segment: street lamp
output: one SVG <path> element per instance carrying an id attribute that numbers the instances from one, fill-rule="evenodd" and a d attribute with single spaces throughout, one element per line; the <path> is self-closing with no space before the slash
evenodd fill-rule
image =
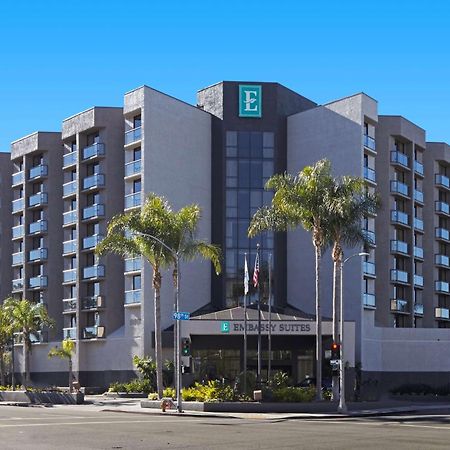
<path id="1" fill-rule="evenodd" d="M 361 252 L 352 255 L 345 259 L 342 263 L 340 274 L 340 338 L 340 365 L 339 369 L 340 373 L 340 396 L 339 401 L 338 412 L 345 413 L 347 410 L 345 399 L 345 375 L 343 353 L 344 355 L 344 309 L 343 286 L 343 277 L 344 265 L 351 259 L 358 256 L 369 256 L 369 253 L 365 252 Z"/>
<path id="2" fill-rule="evenodd" d="M 175 331 L 175 349 L 176 357 L 174 363 L 174 367 L 176 391 L 177 410 L 178 414 L 182 412 L 181 380 L 181 362 L 180 339 L 181 332 L 180 329 L 180 320 L 176 320 L 174 329 Z M 174 306 L 175 312 L 179 312 L 179 302 L 180 280 L 179 252 L 170 247 L 157 237 L 147 233 L 132 231 L 132 234 L 138 235 L 152 239 L 160 244 L 170 252 L 171 252 L 175 259 L 177 268 L 176 279 L 175 298 L 175 302 Z"/>

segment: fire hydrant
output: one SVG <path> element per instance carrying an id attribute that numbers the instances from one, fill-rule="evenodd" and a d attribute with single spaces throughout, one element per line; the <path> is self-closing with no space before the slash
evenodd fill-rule
<path id="1" fill-rule="evenodd" d="M 164 398 L 161 403 L 161 406 L 162 412 L 166 412 L 166 409 L 171 409 L 174 405 L 172 399 L 168 398 Z"/>

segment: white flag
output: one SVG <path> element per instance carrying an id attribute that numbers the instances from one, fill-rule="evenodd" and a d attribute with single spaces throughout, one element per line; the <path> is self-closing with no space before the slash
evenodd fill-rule
<path id="1" fill-rule="evenodd" d="M 249 276 L 247 260 L 247 256 L 245 255 L 244 274 L 244 295 L 247 295 L 249 290 Z"/>

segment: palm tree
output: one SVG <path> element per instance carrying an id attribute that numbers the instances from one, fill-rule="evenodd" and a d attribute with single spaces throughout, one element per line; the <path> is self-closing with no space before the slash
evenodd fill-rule
<path id="1" fill-rule="evenodd" d="M 251 222 L 248 233 L 251 238 L 265 230 L 284 231 L 301 226 L 312 234 L 312 241 L 315 251 L 316 335 L 316 396 L 318 400 L 322 400 L 322 325 L 321 310 L 320 275 L 322 253 L 329 241 L 329 211 L 326 201 L 332 188 L 334 181 L 331 175 L 331 163 L 324 158 L 312 166 L 306 166 L 295 176 L 286 173 L 282 175 L 275 175 L 267 181 L 265 188 L 275 190 L 271 206 L 259 209 L 255 214 Z"/>
<path id="2" fill-rule="evenodd" d="M 56 347 L 53 348 L 49 351 L 48 356 L 50 358 L 58 357 L 62 359 L 67 359 L 69 364 L 69 392 L 71 393 L 73 392 L 72 377 L 72 372 L 73 362 L 72 360 L 75 349 L 75 342 L 70 339 L 64 339 L 60 348 Z"/>
<path id="3" fill-rule="evenodd" d="M 338 325 L 339 309 L 340 275 L 344 255 L 343 248 L 345 246 L 351 248 L 362 244 L 365 246 L 372 244 L 372 242 L 362 228 L 362 220 L 369 215 L 374 215 L 379 205 L 378 195 L 372 194 L 368 194 L 365 190 L 365 183 L 363 179 L 356 177 L 346 177 L 336 180 L 331 192 L 327 200 L 330 213 L 329 230 L 332 242 L 333 278 L 333 342 L 338 342 L 339 338 Z M 333 399 L 337 399 L 339 376 L 333 376 Z"/>
<path id="4" fill-rule="evenodd" d="M 11 342 L 13 335 L 13 330 L 12 323 L 10 317 L 4 307 L 0 305 L 0 383 L 3 387 L 5 384 L 5 369 L 4 364 L 5 360 L 5 356 L 7 349 Z"/>
<path id="5" fill-rule="evenodd" d="M 41 303 L 37 303 L 24 299 L 19 300 L 12 298 L 7 298 L 4 302 L 4 307 L 11 319 L 13 330 L 22 334 L 23 348 L 23 375 L 24 385 L 27 386 L 30 381 L 30 356 L 32 349 L 32 343 L 31 336 L 39 333 L 44 326 L 52 327 L 55 323 L 49 316 L 45 305 Z"/>

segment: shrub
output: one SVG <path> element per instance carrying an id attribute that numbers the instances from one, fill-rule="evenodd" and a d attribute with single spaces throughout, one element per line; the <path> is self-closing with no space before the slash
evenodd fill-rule
<path id="1" fill-rule="evenodd" d="M 282 371 L 278 371 L 269 379 L 269 384 L 273 389 L 277 389 L 286 387 L 291 386 L 292 382 L 288 374 Z"/>
<path id="2" fill-rule="evenodd" d="M 141 393 L 147 393 L 154 392 L 153 386 L 150 380 L 137 378 L 133 379 L 126 383 L 115 382 L 110 384 L 108 391 L 111 392 Z"/>
<path id="3" fill-rule="evenodd" d="M 244 372 L 242 372 L 236 377 L 234 386 L 234 390 L 245 395 L 251 396 L 256 387 L 256 373 L 252 371 L 246 371 L 246 392 L 244 392 Z"/>
<path id="4" fill-rule="evenodd" d="M 149 393 L 148 395 L 148 399 L 151 400 L 159 400 L 159 398 L 158 393 L 156 393 L 152 392 L 154 393 Z"/>
<path id="5" fill-rule="evenodd" d="M 194 386 L 189 388 L 184 388 L 182 391 L 183 400 L 188 401 L 198 401 L 202 402 L 215 401 L 233 401 L 235 398 L 235 393 L 232 387 L 217 380 L 212 381 L 208 381 L 207 384 L 201 384 L 196 382 Z"/>
<path id="6" fill-rule="evenodd" d="M 173 399 L 175 399 L 176 395 L 175 389 L 172 387 L 168 387 L 163 390 L 163 397 L 169 397 Z"/>
<path id="7" fill-rule="evenodd" d="M 281 402 L 310 402 L 314 399 L 315 395 L 315 388 L 311 387 L 310 388 L 288 387 L 283 387 L 273 391 L 273 400 Z"/>

